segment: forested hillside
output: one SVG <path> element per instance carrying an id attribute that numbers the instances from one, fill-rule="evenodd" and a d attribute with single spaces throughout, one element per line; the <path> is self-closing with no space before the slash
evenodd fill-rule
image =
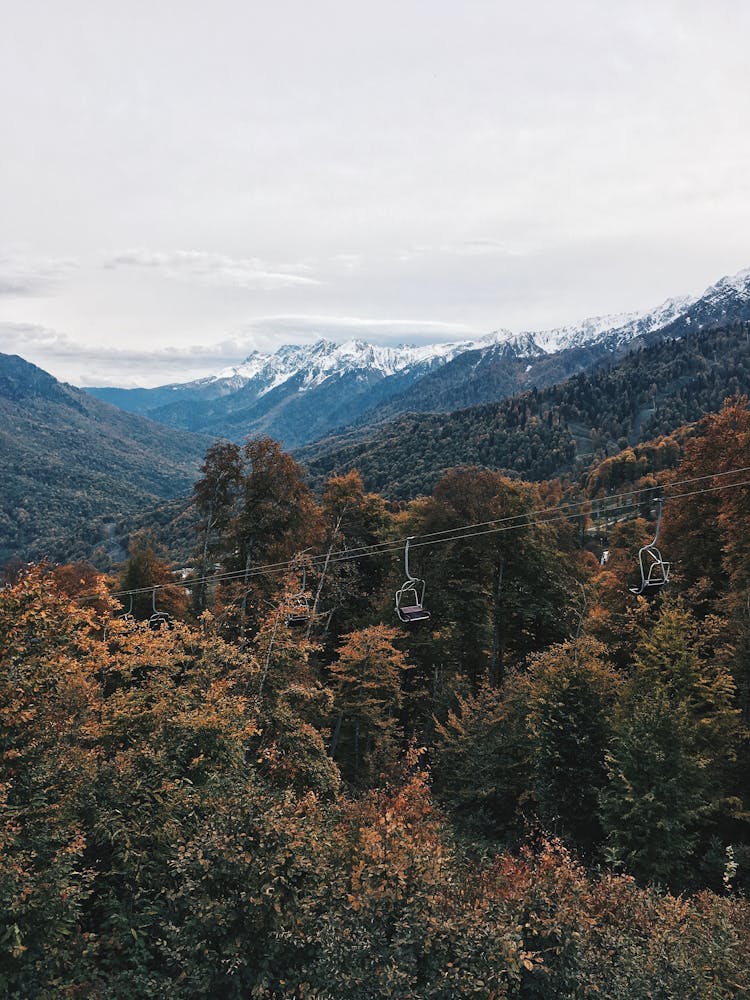
<path id="1" fill-rule="evenodd" d="M 679 998 L 723 1000 L 750 992 L 749 876 L 750 568 L 750 406 L 739 397 L 673 440 L 633 449 L 596 466 L 579 493 L 554 480 L 535 485 L 467 465 L 444 473 L 430 494 L 398 507 L 365 490 L 357 473 L 330 477 L 316 499 L 298 464 L 271 439 L 211 446 L 194 491 L 198 520 L 193 578 L 176 582 L 145 539 L 135 543 L 119 578 L 107 580 L 86 566 L 28 567 L 0 588 L 0 835 L 4 861 L 0 883 L 0 985 L 11 1000 L 72 995 L 138 1000 L 143 997 L 406 998 Z M 658 500 L 665 508 L 659 542 L 672 567 L 670 583 L 648 598 L 635 596 L 638 549 L 652 536 Z M 394 592 L 404 579 L 404 537 L 412 536 L 411 570 L 425 581 L 426 621 L 405 627 L 394 613 Z M 622 479 L 628 495 L 611 492 Z"/>
<path id="2" fill-rule="evenodd" d="M 431 489 L 444 469 L 467 463 L 505 471 L 534 480 L 575 473 L 592 463 L 636 443 L 667 434 L 707 412 L 716 412 L 729 394 L 750 391 L 750 346 L 747 323 L 721 329 L 696 332 L 678 341 L 670 340 L 634 351 L 616 364 L 585 371 L 544 390 L 533 389 L 505 401 L 445 414 L 407 415 L 385 425 L 325 440 L 298 452 L 316 482 L 332 472 L 342 473 L 355 468 L 360 471 L 367 486 L 395 498 L 406 498 Z"/>
<path id="3" fill-rule="evenodd" d="M 68 558 L 78 550 L 91 551 L 93 524 L 103 535 L 105 522 L 153 507 L 157 500 L 188 492 L 208 442 L 200 437 L 169 429 L 138 416 L 125 413 L 57 380 L 19 357 L 0 354 L 0 564 L 11 558 Z"/>

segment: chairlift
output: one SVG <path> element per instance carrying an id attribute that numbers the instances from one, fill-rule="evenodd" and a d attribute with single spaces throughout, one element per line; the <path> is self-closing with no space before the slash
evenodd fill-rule
<path id="1" fill-rule="evenodd" d="M 296 627 L 302 627 L 308 624 L 311 616 L 311 612 L 308 595 L 306 591 L 306 565 L 302 565 L 302 582 L 300 591 L 290 600 L 291 608 L 286 621 L 287 626 Z"/>
<path id="2" fill-rule="evenodd" d="M 409 565 L 409 548 L 413 535 L 406 539 L 404 556 L 406 580 L 395 595 L 395 610 L 400 620 L 404 623 L 412 623 L 430 619 L 431 615 L 424 607 L 425 581 L 414 577 L 410 572 Z"/>
<path id="3" fill-rule="evenodd" d="M 153 612 L 148 621 L 149 627 L 153 629 L 157 629 L 164 625 L 171 628 L 173 621 L 173 616 L 165 611 L 159 611 L 156 606 L 156 587 L 153 588 L 152 595 L 152 610 Z"/>
<path id="4" fill-rule="evenodd" d="M 657 593 L 663 586 L 669 582 L 670 563 L 664 561 L 659 550 L 656 546 L 660 530 L 663 500 L 659 498 L 656 502 L 657 506 L 657 522 L 654 540 L 639 550 L 638 557 L 641 579 L 640 586 L 629 588 L 631 593 L 648 597 Z"/>
<path id="5" fill-rule="evenodd" d="M 601 567 L 606 566 L 609 561 L 610 556 L 610 552 L 609 545 L 607 539 L 602 540 L 602 549 L 600 558 L 599 562 Z"/>

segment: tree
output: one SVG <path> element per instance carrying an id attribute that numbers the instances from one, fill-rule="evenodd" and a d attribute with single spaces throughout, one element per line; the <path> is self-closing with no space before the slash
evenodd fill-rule
<path id="1" fill-rule="evenodd" d="M 639 877 L 679 886 L 689 882 L 689 865 L 695 862 L 694 852 L 723 811 L 736 811 L 738 803 L 726 798 L 727 765 L 735 745 L 738 711 L 733 707 L 734 681 L 719 659 L 702 659 L 699 631 L 695 620 L 679 605 L 665 605 L 654 627 L 642 633 L 629 678 L 614 715 L 613 738 L 606 757 L 609 783 L 602 793 L 602 819 L 607 835 L 609 857 Z"/>
<path id="2" fill-rule="evenodd" d="M 306 484 L 301 466 L 272 438 L 250 439 L 241 450 L 242 469 L 240 474 L 236 452 L 229 453 L 231 476 L 240 476 L 232 514 L 224 519 L 220 546 L 221 568 L 234 574 L 232 581 L 219 586 L 214 608 L 223 615 L 228 627 L 245 636 L 256 628 L 275 589 L 274 574 L 255 574 L 253 568 L 261 565 L 289 563 L 297 553 L 322 540 L 320 513 Z"/>
<path id="3" fill-rule="evenodd" d="M 175 577 L 168 564 L 156 554 L 154 540 L 148 535 L 136 535 L 131 540 L 129 547 L 129 557 L 123 568 L 119 583 L 119 589 L 123 591 L 141 591 L 124 597 L 123 604 L 125 611 L 140 620 L 146 620 L 154 613 L 155 607 L 174 616 L 184 615 L 187 604 L 187 596 L 184 590 L 175 583 Z"/>
<path id="4" fill-rule="evenodd" d="M 201 518 L 196 529 L 199 535 L 198 558 L 196 568 L 199 577 L 204 578 L 208 573 L 214 559 L 221 554 L 222 537 L 227 534 L 234 512 L 238 492 L 244 472 L 242 456 L 239 445 L 225 441 L 218 441 L 208 449 L 201 468 L 202 478 L 197 481 L 193 488 L 195 504 Z M 194 598 L 197 611 L 206 608 L 207 586 L 204 581 L 195 589 Z"/>
<path id="5" fill-rule="evenodd" d="M 712 475 L 746 467 L 750 446 L 750 404 L 747 397 L 735 397 L 726 401 L 720 413 L 706 415 L 698 426 L 697 433 L 685 444 L 685 456 L 674 475 L 677 480 L 701 478 L 690 492 L 696 493 L 673 504 L 665 504 L 664 549 L 676 563 L 682 587 L 688 588 L 702 579 L 710 580 L 711 596 L 724 595 L 729 588 L 733 600 L 746 593 L 750 585 L 750 514 L 750 487 L 733 485 L 746 481 L 747 475 L 724 475 L 714 480 Z"/>
<path id="6" fill-rule="evenodd" d="M 522 824 L 522 799 L 527 795 L 530 782 L 530 766 L 527 730 L 527 684 L 524 678 L 511 673 L 500 690 L 484 685 L 476 694 L 458 695 L 456 707 L 449 710 L 444 721 L 436 724 L 435 742 L 431 749 L 432 772 L 436 796 L 460 828 L 480 837 L 511 840 Z"/>
<path id="7" fill-rule="evenodd" d="M 97 723 L 102 697 L 98 678 L 106 651 L 103 643 L 95 635 L 93 610 L 81 608 L 59 590 L 51 574 L 36 567 L 0 593 L 0 856 L 0 991 L 12 997 L 51 996 L 45 985 L 56 980 L 64 987 L 87 948 L 77 931 L 91 891 L 93 872 L 85 855 L 86 831 L 82 816 L 98 766 Z"/>
<path id="8" fill-rule="evenodd" d="M 395 767 L 398 749 L 399 725 L 398 715 L 402 699 L 402 678 L 409 666 L 403 653 L 394 646 L 398 630 L 381 626 L 373 626 L 346 635 L 330 671 L 338 714 L 333 741 L 334 755 L 344 777 L 358 787 L 369 787 Z"/>
<path id="9" fill-rule="evenodd" d="M 365 555 L 356 559 L 347 559 L 345 554 L 376 545 L 384 540 L 391 520 L 384 501 L 379 495 L 364 492 L 361 476 L 356 470 L 345 475 L 330 477 L 325 483 L 322 495 L 321 506 L 326 528 L 326 539 L 324 545 L 327 557 L 321 570 L 314 604 L 317 611 L 326 614 L 326 629 L 330 631 L 334 641 L 366 620 L 377 600 L 384 583 L 387 568 L 382 557 Z"/>
<path id="10" fill-rule="evenodd" d="M 267 437 L 249 440 L 241 451 L 245 467 L 239 508 L 229 530 L 230 553 L 227 567 L 248 570 L 255 564 L 291 559 L 293 555 L 320 537 L 319 513 L 305 481 L 302 468 L 291 456 L 284 452 L 278 442 Z"/>
<path id="11" fill-rule="evenodd" d="M 488 531 L 482 536 L 444 540 L 423 550 L 421 575 L 436 583 L 430 591 L 430 605 L 441 624 L 440 650 L 425 651 L 431 660 L 421 666 L 427 683 L 436 659 L 468 679 L 475 691 L 484 680 L 499 687 L 508 666 L 521 661 L 527 654 L 565 636 L 569 628 L 572 590 L 571 567 L 562 550 L 564 537 L 551 526 L 526 524 L 526 519 L 538 503 L 532 486 L 511 481 L 498 473 L 470 467 L 451 470 L 442 477 L 430 498 L 413 502 L 403 524 L 407 534 L 445 533 L 447 539 L 464 524 L 483 524 Z"/>
<path id="12" fill-rule="evenodd" d="M 554 646 L 530 659 L 528 671 L 528 713 L 532 782 L 536 804 L 542 824 L 570 845 L 590 856 L 601 840 L 602 833 L 598 817 L 598 800 L 607 778 L 605 755 L 611 732 L 611 717 L 620 680 L 605 659 L 606 649 L 593 639 L 583 639 Z"/>

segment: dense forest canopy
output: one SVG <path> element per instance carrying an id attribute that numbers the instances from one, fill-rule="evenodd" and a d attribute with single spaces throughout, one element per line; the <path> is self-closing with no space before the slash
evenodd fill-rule
<path id="1" fill-rule="evenodd" d="M 428 494 L 398 505 L 366 490 L 357 470 L 330 476 L 316 496 L 300 465 L 269 438 L 210 447 L 194 494 L 198 516 L 192 576 L 177 580 L 158 551 L 158 537 L 136 536 L 119 578 L 106 578 L 85 564 L 9 568 L 0 596 L 0 852 L 0 984 L 8 997 L 424 998 L 739 997 L 750 991 L 750 831 L 748 827 L 750 676 L 750 416 L 747 399 L 736 397 L 695 426 L 603 460 L 575 488 L 555 480 L 532 484 L 466 463 L 444 472 Z M 670 584 L 649 599 L 632 595 L 638 550 L 653 536 L 657 501 L 665 508 L 659 544 L 672 567 Z M 408 629 L 394 616 L 393 593 L 404 580 L 403 539 L 415 537 L 411 570 L 425 581 L 430 620 Z M 586 408 L 585 384 L 566 404 Z"/>

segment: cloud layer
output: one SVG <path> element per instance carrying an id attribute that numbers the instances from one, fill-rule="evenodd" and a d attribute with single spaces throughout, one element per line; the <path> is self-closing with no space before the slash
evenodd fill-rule
<path id="1" fill-rule="evenodd" d="M 304 269 L 299 265 L 295 268 L 274 268 L 258 258 L 235 258 L 222 254 L 200 251 L 175 251 L 168 253 L 143 250 L 131 250 L 112 257 L 105 261 L 105 268 L 140 268 L 153 270 L 169 278 L 189 282 L 193 281 L 204 282 L 210 285 L 269 290 L 297 286 L 313 286 L 321 283 L 309 274 L 299 272 Z"/>
<path id="2" fill-rule="evenodd" d="M 16 354 L 52 372 L 58 377 L 77 385 L 151 386 L 202 377 L 238 363 L 254 350 L 273 352 L 282 344 L 312 342 L 323 337 L 341 341 L 358 338 L 377 343 L 428 343 L 461 338 L 471 333 L 460 326 L 430 321 L 374 320 L 354 317 L 298 316 L 261 316 L 240 335 L 209 344 L 144 348 L 81 344 L 60 331 L 32 324 L 0 322 L 0 353 Z"/>
<path id="3" fill-rule="evenodd" d="M 72 274 L 78 265 L 76 260 L 69 258 L 38 257 L 10 252 L 0 253 L 0 296 L 31 296 L 47 294 Z"/>
<path id="4" fill-rule="evenodd" d="M 0 103 L 0 321 L 43 363 L 66 378 L 154 381 L 170 361 L 224 364 L 229 344 L 268 348 L 290 339 L 324 335 L 423 340 L 503 328 L 539 329 L 598 314 L 646 308 L 676 294 L 695 292 L 750 263 L 750 60 L 750 5 L 736 0 L 635 0 L 623 5 L 588 0 L 478 0 L 468 4 L 383 0 L 376 4 L 292 0 L 250 5 L 243 0 L 113 4 L 25 2 L 9 5 L 0 34 L 0 88 L 13 98 Z M 65 331 L 36 340 L 27 331 Z"/>

